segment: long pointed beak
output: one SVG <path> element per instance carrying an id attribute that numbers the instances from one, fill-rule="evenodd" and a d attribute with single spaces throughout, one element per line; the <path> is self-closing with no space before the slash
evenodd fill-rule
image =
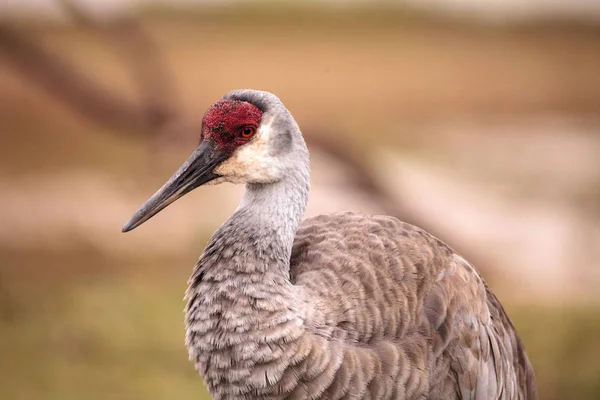
<path id="1" fill-rule="evenodd" d="M 176 200 L 198 187 L 206 183 L 219 177 L 219 175 L 213 173 L 213 170 L 223 161 L 227 158 L 225 155 L 215 150 L 212 144 L 208 140 L 204 140 L 188 159 L 168 181 L 143 205 L 123 227 L 122 232 L 129 232 L 149 219 L 165 208 Z"/>

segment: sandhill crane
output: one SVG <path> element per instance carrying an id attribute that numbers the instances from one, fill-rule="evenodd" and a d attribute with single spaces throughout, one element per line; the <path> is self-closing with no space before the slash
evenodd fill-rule
<path id="1" fill-rule="evenodd" d="M 186 296 L 186 343 L 189 355 L 215 399 L 505 399 L 537 399 L 534 374 L 522 343 L 501 304 L 472 265 L 439 240 L 420 229 L 388 216 L 368 216 L 347 212 L 302 219 L 309 193 L 309 155 L 300 130 L 291 114 L 274 94 L 253 90 L 233 90 L 208 109 L 203 118 L 201 143 L 179 170 L 139 210 L 123 228 L 124 232 L 134 229 L 180 197 L 202 185 L 226 182 L 246 184 L 245 192 L 237 210 L 211 237 L 192 274 Z"/>

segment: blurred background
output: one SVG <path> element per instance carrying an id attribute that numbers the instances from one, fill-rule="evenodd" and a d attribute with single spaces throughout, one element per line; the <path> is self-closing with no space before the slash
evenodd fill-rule
<path id="1" fill-rule="evenodd" d="M 541 399 L 600 399 L 600 267 L 600 2 L 593 0 L 452 0 L 266 2 L 179 0 L 0 0 L 0 399 L 209 399 L 184 347 L 183 296 L 187 279 L 210 234 L 234 211 L 243 188 L 226 185 L 196 190 L 130 234 L 119 232 L 132 213 L 168 178 L 197 145 L 203 110 L 231 89 L 248 87 L 272 91 L 281 97 L 302 127 L 312 154 L 312 191 L 307 215 L 344 210 L 392 214 L 431 231 L 474 263 L 500 298 L 521 334 L 536 371 Z"/>

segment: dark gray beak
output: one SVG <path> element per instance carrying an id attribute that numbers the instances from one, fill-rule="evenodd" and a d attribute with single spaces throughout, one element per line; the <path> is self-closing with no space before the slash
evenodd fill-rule
<path id="1" fill-rule="evenodd" d="M 136 212 L 127 224 L 123 227 L 122 232 L 127 232 L 132 230 L 152 217 L 172 203 L 176 200 L 198 187 L 219 177 L 219 176 L 212 171 L 223 161 L 227 158 L 223 153 L 216 151 L 210 141 L 204 140 L 188 159 L 170 179 Z"/>

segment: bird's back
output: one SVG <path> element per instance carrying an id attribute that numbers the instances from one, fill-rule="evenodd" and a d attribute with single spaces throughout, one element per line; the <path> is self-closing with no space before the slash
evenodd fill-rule
<path id="1" fill-rule="evenodd" d="M 295 239 L 291 258 L 290 279 L 305 300 L 305 324 L 315 337 L 321 337 L 343 353 L 335 369 L 322 368 L 310 379 L 319 379 L 319 374 L 334 374 L 334 378 L 323 376 L 324 380 L 331 381 L 323 398 L 458 399 L 537 399 L 533 372 L 521 341 L 500 303 L 474 268 L 447 245 L 420 229 L 387 216 L 368 216 L 352 213 L 340 213 L 309 218 L 302 223 Z"/>

